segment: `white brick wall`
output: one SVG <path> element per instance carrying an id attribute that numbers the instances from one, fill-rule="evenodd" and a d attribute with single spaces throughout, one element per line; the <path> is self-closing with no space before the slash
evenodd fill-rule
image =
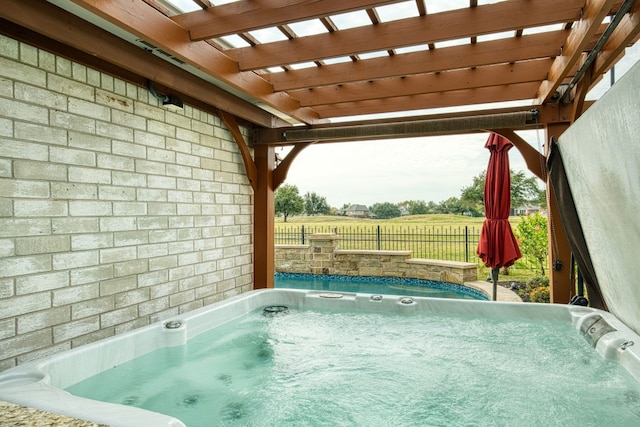
<path id="1" fill-rule="evenodd" d="M 0 369 L 110 336 L 246 291 L 252 288 L 252 194 L 236 144 L 216 116 L 186 106 L 182 112 L 171 112 L 159 106 L 147 90 L 0 35 Z"/>

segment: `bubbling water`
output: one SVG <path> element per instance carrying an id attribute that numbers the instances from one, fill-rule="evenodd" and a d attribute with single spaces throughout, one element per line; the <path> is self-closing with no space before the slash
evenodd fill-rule
<path id="1" fill-rule="evenodd" d="M 161 349 L 67 388 L 71 393 L 99 400 L 137 406 L 177 417 L 190 427 L 209 426 L 365 426 L 535 426 L 539 425 L 594 426 L 609 425 L 614 419 L 617 426 L 639 425 L 640 421 L 640 386 L 616 363 L 599 357 L 573 328 L 563 322 L 538 320 L 516 320 L 421 314 L 409 316 L 374 313 L 345 313 L 289 309 L 284 315 L 265 316 L 258 311 L 199 335 L 182 347 Z"/>

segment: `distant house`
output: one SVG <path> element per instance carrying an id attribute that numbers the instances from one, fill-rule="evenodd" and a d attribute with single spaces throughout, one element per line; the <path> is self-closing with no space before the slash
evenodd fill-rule
<path id="1" fill-rule="evenodd" d="M 541 210 L 539 206 L 532 206 L 528 205 L 530 206 L 524 206 L 517 208 L 512 209 L 512 215 L 527 215 L 532 214 L 536 212 L 540 212 Z"/>
<path id="2" fill-rule="evenodd" d="M 370 216 L 370 213 L 368 208 L 364 205 L 357 204 L 353 204 L 344 210 L 344 215 L 351 217 L 366 218 Z"/>

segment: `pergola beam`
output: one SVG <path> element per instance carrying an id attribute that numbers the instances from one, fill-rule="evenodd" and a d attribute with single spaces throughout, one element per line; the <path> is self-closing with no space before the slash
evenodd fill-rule
<path id="1" fill-rule="evenodd" d="M 315 106 L 404 96 L 471 89 L 483 87 L 508 85 L 543 80 L 553 59 L 543 59 L 518 63 L 494 65 L 470 69 L 457 70 L 397 78 L 347 84 L 337 86 L 316 88 L 288 92 L 300 101 L 301 106 Z"/>
<path id="2" fill-rule="evenodd" d="M 276 73 L 262 75 L 273 84 L 275 90 L 290 90 L 380 79 L 418 74 L 438 72 L 452 68 L 476 67 L 556 56 L 561 54 L 560 47 L 567 35 L 567 29 L 557 31 L 535 34 L 514 38 L 503 39 L 449 47 L 432 50 L 364 60 Z"/>
<path id="3" fill-rule="evenodd" d="M 538 0 L 534 2 L 527 0 L 513 0 L 467 9 L 460 9 L 384 23 L 354 28 L 331 33 L 317 35 L 243 48 L 230 49 L 225 52 L 238 62 L 241 70 L 251 70 L 337 57 L 456 39 L 535 26 L 566 22 L 578 19 L 584 2 L 580 0 Z M 522 8 L 526 7 L 527 13 L 522 13 Z"/>
<path id="4" fill-rule="evenodd" d="M 209 39 L 237 33 L 241 33 L 280 25 L 354 11 L 367 7 L 378 6 L 398 2 L 402 0 L 382 0 L 378 1 L 364 0 L 291 0 L 284 2 L 280 0 L 265 0 L 258 2 L 246 0 L 215 6 L 202 11 L 198 11 L 179 15 L 171 18 L 189 32 L 192 41 Z"/>
<path id="5" fill-rule="evenodd" d="M 559 87 L 575 65 L 586 47 L 590 42 L 600 27 L 601 23 L 611 10 L 615 0 L 587 0 L 581 18 L 572 29 L 563 48 L 562 55 L 555 58 L 554 62 L 549 71 L 549 76 L 540 86 L 537 97 L 537 103 L 543 103 L 549 101 Z"/>
<path id="6" fill-rule="evenodd" d="M 314 109 L 323 117 L 340 117 L 373 114 L 384 112 L 406 111 L 477 104 L 493 103 L 518 100 L 532 100 L 535 96 L 536 90 L 539 86 L 538 82 L 530 82 L 510 85 L 478 88 L 454 91 L 443 93 L 433 93 L 410 96 L 342 103 L 325 106 L 318 106 Z"/>

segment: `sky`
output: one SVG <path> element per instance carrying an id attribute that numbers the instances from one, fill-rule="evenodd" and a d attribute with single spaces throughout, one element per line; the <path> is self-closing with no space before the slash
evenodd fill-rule
<path id="1" fill-rule="evenodd" d="M 338 143 L 319 144 L 305 148 L 292 163 L 285 184 L 297 185 L 301 197 L 308 192 L 313 192 L 326 199 L 330 206 L 339 208 L 346 204 L 362 204 L 370 207 L 375 203 L 397 203 L 409 200 L 433 201 L 438 203 L 451 197 L 459 197 L 463 188 L 472 184 L 474 178 L 486 169 L 490 153 L 484 146 L 489 133 L 476 134 Z M 510 165 L 513 170 L 525 170 L 528 176 L 534 176 L 529 173 L 519 152 L 514 147 L 510 152 Z M 518 133 L 534 147 L 538 147 L 536 130 Z M 540 130 L 540 145 L 544 140 L 544 131 Z"/>

